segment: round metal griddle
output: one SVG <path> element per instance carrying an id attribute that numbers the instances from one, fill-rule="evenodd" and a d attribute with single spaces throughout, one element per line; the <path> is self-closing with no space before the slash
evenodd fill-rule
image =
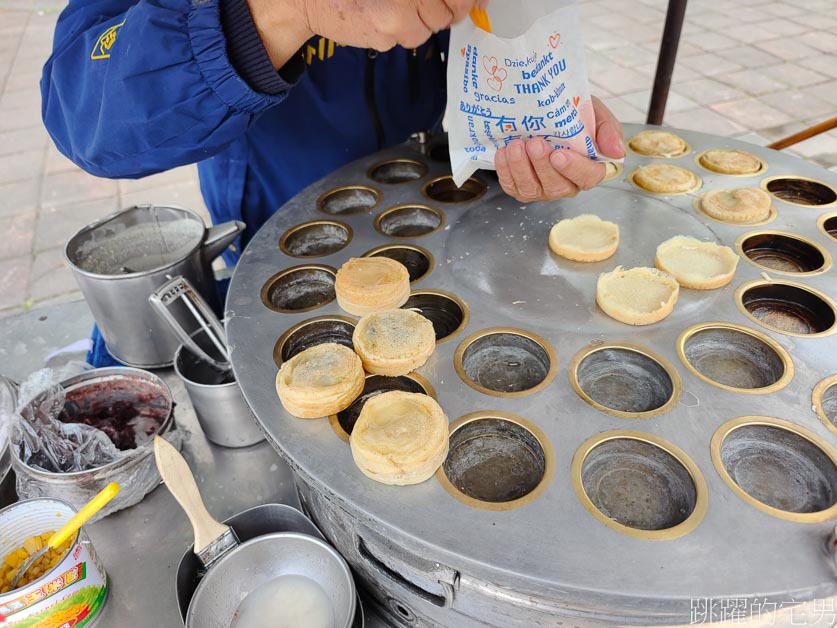
<path id="1" fill-rule="evenodd" d="M 823 546 L 837 512 L 836 432 L 827 421 L 837 389 L 819 385 L 824 404 L 811 404 L 815 386 L 837 372 L 833 297 L 837 176 L 804 161 L 735 140 L 676 130 L 691 146 L 687 155 L 658 161 L 629 152 L 622 172 L 578 198 L 524 205 L 504 195 L 491 174 L 480 174 L 459 190 L 450 184 L 444 146 L 405 144 L 352 163 L 302 191 L 264 225 L 245 251 L 233 277 L 227 303 L 227 330 L 236 377 L 269 439 L 297 471 L 304 506 L 353 567 L 362 585 L 391 619 L 407 625 L 498 626 L 614 624 L 661 625 L 693 622 L 696 600 L 739 599 L 748 612 L 835 596 L 837 579 Z M 318 341 L 350 343 L 353 318 L 340 311 L 329 288 L 335 269 L 346 261 L 382 247 L 408 265 L 415 282 L 411 303 L 430 317 L 443 339 L 415 381 L 401 381 L 400 390 L 428 383 L 453 425 L 449 459 L 437 477 L 414 487 L 389 487 L 367 479 L 355 468 L 344 430 L 357 415 L 318 420 L 295 419 L 283 411 L 274 391 L 277 362 Z M 734 246 L 742 257 L 731 285 L 713 291 L 682 290 L 673 314 L 649 327 L 632 327 L 608 318 L 594 303 L 597 276 L 618 266 L 653 266 L 656 245 L 678 233 Z M 583 265 L 554 257 L 546 246 L 549 229 L 557 220 L 590 212 L 620 225 L 619 251 L 607 261 Z M 772 221 L 758 226 L 729 225 L 709 218 L 696 209 L 695 199 L 707 190 L 762 185 L 774 193 Z M 686 195 L 654 195 L 632 185 L 629 173 L 652 160 L 682 166 L 700 175 L 702 187 Z M 737 148 L 760 156 L 766 169 L 754 176 L 725 176 L 702 168 L 695 156 L 710 148 Z M 700 607 L 720 618 L 720 606 L 706 601 Z M 648 127 L 627 124 L 626 139 Z"/>

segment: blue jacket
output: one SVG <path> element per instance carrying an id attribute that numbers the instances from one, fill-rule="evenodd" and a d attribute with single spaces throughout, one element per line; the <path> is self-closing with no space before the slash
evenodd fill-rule
<path id="1" fill-rule="evenodd" d="M 240 249 L 267 218 L 299 190 L 351 160 L 404 140 L 413 132 L 437 126 L 445 104 L 443 52 L 447 50 L 447 32 L 413 52 L 399 47 L 375 57 L 366 50 L 343 47 L 322 38 L 313 38 L 281 74 L 272 70 L 244 0 L 85 0 L 71 0 L 56 25 L 53 52 L 45 66 L 41 84 L 43 121 L 59 150 L 86 171 L 101 177 L 136 178 L 198 161 L 203 195 L 215 223 L 235 218 L 248 223 Z M 228 262 L 235 262 L 237 251 L 226 254 Z"/>

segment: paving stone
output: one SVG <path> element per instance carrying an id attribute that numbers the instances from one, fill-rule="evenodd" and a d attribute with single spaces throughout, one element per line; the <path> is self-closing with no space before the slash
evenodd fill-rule
<path id="1" fill-rule="evenodd" d="M 767 30 L 777 35 L 791 36 L 810 31 L 811 26 L 786 19 L 772 19 L 770 20 L 762 21 L 758 23 L 759 27 Z"/>
<path id="2" fill-rule="evenodd" d="M 756 47 L 769 53 L 785 61 L 793 61 L 800 58 L 809 57 L 817 54 L 817 49 L 807 45 L 797 38 L 787 37 L 781 37 L 779 38 L 755 43 Z"/>
<path id="3" fill-rule="evenodd" d="M 0 219 L 19 214 L 29 212 L 34 212 L 38 205 L 39 195 L 39 179 L 35 178 L 31 178 L 26 180 L 0 185 Z"/>
<path id="4" fill-rule="evenodd" d="M 130 194 L 135 192 L 157 188 L 177 183 L 197 181 L 197 165 L 190 165 L 172 169 L 158 174 L 136 179 L 125 179 L 119 180 L 119 189 L 121 194 Z"/>
<path id="5" fill-rule="evenodd" d="M 837 131 L 833 130 L 813 137 L 794 145 L 794 149 L 806 158 L 818 159 L 828 161 L 830 166 L 837 163 Z"/>
<path id="6" fill-rule="evenodd" d="M 42 125 L 41 115 L 39 107 L 21 107 L 7 108 L 0 106 L 0 132 L 16 130 Z"/>
<path id="7" fill-rule="evenodd" d="M 4 184 L 27 179 L 40 172 L 43 165 L 44 155 L 44 149 L 39 149 L 23 151 L 17 153 L 0 156 L 0 184 Z"/>
<path id="8" fill-rule="evenodd" d="M 709 53 L 689 57 L 685 57 L 679 60 L 680 64 L 691 69 L 700 74 L 707 76 L 714 76 L 734 72 L 741 69 L 741 65 L 715 54 Z"/>
<path id="9" fill-rule="evenodd" d="M 43 126 L 37 126 L 9 131 L 0 133 L 0 155 L 5 155 L 18 153 L 28 151 L 35 149 L 45 149 L 49 141 L 49 137 Z"/>
<path id="10" fill-rule="evenodd" d="M 39 210 L 36 222 L 33 251 L 39 251 L 63 246 L 67 239 L 81 228 L 119 209 L 119 203 L 116 195 L 109 198 L 88 202 L 83 202 L 44 208 Z"/>
<path id="11" fill-rule="evenodd" d="M 754 130 L 791 122 L 792 117 L 786 113 L 774 108 L 755 98 L 749 98 L 740 100 L 714 104 L 709 107 L 723 116 L 736 122 L 746 128 Z"/>
<path id="12" fill-rule="evenodd" d="M 7 77 L 4 89 L 4 93 L 8 93 L 19 90 L 28 90 L 33 88 L 33 86 L 38 86 L 41 76 L 41 70 L 39 68 L 33 71 L 11 71 Z"/>
<path id="13" fill-rule="evenodd" d="M 650 87 L 653 82 L 653 74 L 639 72 L 633 69 L 621 67 L 612 67 L 612 68 L 601 71 L 591 75 L 591 79 L 598 84 L 600 84 L 614 94 L 619 95 Z"/>
<path id="14" fill-rule="evenodd" d="M 657 59 L 657 54 L 639 46 L 635 45 L 629 45 L 616 48 L 608 48 L 601 54 L 611 62 L 627 67 L 632 67 L 656 63 Z"/>
<path id="15" fill-rule="evenodd" d="M 832 53 L 837 52 L 837 34 L 831 32 L 815 31 L 800 36 L 800 39 L 811 48 L 824 52 Z"/>
<path id="16" fill-rule="evenodd" d="M 837 81 L 830 81 L 827 82 L 811 86 L 806 89 L 807 92 L 813 94 L 821 99 L 831 103 L 837 103 Z"/>
<path id="17" fill-rule="evenodd" d="M 756 68 L 771 65 L 775 65 L 783 63 L 781 59 L 761 49 L 755 48 L 751 46 L 737 46 L 735 47 L 720 51 L 717 54 L 728 60 L 738 64 L 746 68 Z"/>
<path id="18" fill-rule="evenodd" d="M 33 232 L 35 217 L 34 210 L 0 219 L 0 231 L 3 235 L 3 245 L 0 249 L 0 260 L 6 260 L 29 256 L 32 250 Z"/>
<path id="19" fill-rule="evenodd" d="M 804 13 L 805 9 L 789 2 L 772 2 L 761 7 L 762 10 L 778 17 L 790 17 Z"/>
<path id="20" fill-rule="evenodd" d="M 795 23 L 801 24 L 813 29 L 821 31 L 830 31 L 837 27 L 837 19 L 817 13 L 804 13 L 799 15 L 794 16 L 790 19 Z M 830 5 L 831 12 L 833 13 L 833 0 L 823 0 Z"/>
<path id="21" fill-rule="evenodd" d="M 717 76 L 717 79 L 731 86 L 746 92 L 752 95 L 757 95 L 770 93 L 788 88 L 785 84 L 756 70 L 744 70 L 744 71 Z"/>
<path id="22" fill-rule="evenodd" d="M 837 79 L 837 55 L 833 54 L 818 54 L 808 58 L 798 60 L 796 63 L 806 68 L 827 76 Z"/>
<path id="23" fill-rule="evenodd" d="M 47 151 L 45 170 L 45 174 L 54 174 L 64 172 L 80 170 L 74 163 L 58 151 L 54 144 L 50 141 Z"/>
<path id="24" fill-rule="evenodd" d="M 613 97 L 602 100 L 605 104 L 621 122 L 630 123 L 644 123 L 646 119 L 646 112 L 635 107 L 618 97 Z"/>
<path id="25" fill-rule="evenodd" d="M 117 193 L 117 184 L 115 180 L 98 178 L 80 170 L 49 174 L 44 177 L 41 195 L 41 206 L 45 207 L 112 197 Z"/>
<path id="26" fill-rule="evenodd" d="M 5 92 L 0 99 L 0 108 L 6 109 L 23 108 L 30 107 L 40 111 L 41 105 L 41 96 L 39 88 L 35 87 L 31 87 L 27 89 Z"/>
<path id="27" fill-rule="evenodd" d="M 757 24 L 739 24 L 737 25 L 729 27 L 724 30 L 724 34 L 730 37 L 738 40 L 743 43 L 750 44 L 770 39 L 774 37 L 773 32 L 761 27 Z"/>
<path id="28" fill-rule="evenodd" d="M 761 70 L 765 75 L 776 79 L 794 87 L 799 87 L 821 83 L 829 79 L 824 75 L 805 68 L 795 63 L 787 63 L 777 66 L 766 67 Z"/>
<path id="29" fill-rule="evenodd" d="M 62 248 L 57 248 L 37 253 L 34 258 L 31 269 L 27 299 L 34 301 L 45 299 L 70 292 L 78 292 L 78 287 L 72 272 L 63 257 Z"/>
<path id="30" fill-rule="evenodd" d="M 701 107 L 680 112 L 667 114 L 665 118 L 665 123 L 670 126 L 724 136 L 738 134 L 745 132 L 747 128 L 726 118 L 713 110 Z"/>
<path id="31" fill-rule="evenodd" d="M 26 299 L 32 261 L 28 256 L 4 261 L 0 266 L 0 302 L 0 309 L 21 308 Z"/>
<path id="32" fill-rule="evenodd" d="M 773 93 L 762 96 L 758 99 L 772 107 L 784 112 L 794 119 L 798 119 L 802 117 L 821 117 L 825 118 L 837 114 L 837 103 L 824 100 L 806 90 L 788 90 L 788 91 Z"/>
<path id="33" fill-rule="evenodd" d="M 678 83 L 676 86 L 677 91 L 698 104 L 704 105 L 731 100 L 737 100 L 746 96 L 738 89 L 711 78 L 704 78 L 682 83 Z"/>
<path id="34" fill-rule="evenodd" d="M 672 90 L 669 90 L 666 107 L 666 112 L 676 112 L 694 108 L 698 103 Z M 642 90 L 622 95 L 621 98 L 626 102 L 641 111 L 647 111 L 649 106 L 651 90 Z"/>
<path id="35" fill-rule="evenodd" d="M 716 32 L 708 32 L 698 37 L 693 40 L 695 44 L 707 52 L 714 53 L 741 45 L 740 42 L 734 39 Z"/>

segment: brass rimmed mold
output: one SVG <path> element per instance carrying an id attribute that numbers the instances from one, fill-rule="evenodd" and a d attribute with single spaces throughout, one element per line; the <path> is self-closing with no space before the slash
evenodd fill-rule
<path id="1" fill-rule="evenodd" d="M 647 193 L 659 196 L 674 196 L 691 195 L 702 187 L 703 181 L 701 177 L 694 172 L 690 171 L 695 176 L 696 182 L 694 186 L 687 190 L 679 192 L 658 192 L 645 188 L 635 181 L 636 168 L 628 175 L 627 180 L 637 189 Z"/>
<path id="2" fill-rule="evenodd" d="M 641 346 L 618 342 L 609 342 L 585 347 L 575 354 L 569 366 L 569 375 L 572 387 L 584 401 L 602 412 L 618 417 L 640 419 L 658 416 L 670 410 L 677 404 L 682 392 L 681 379 L 675 368 L 661 356 Z"/>
<path id="3" fill-rule="evenodd" d="M 482 196 L 487 191 L 487 186 L 476 178 L 470 178 L 465 181 L 461 187 L 457 187 L 450 175 L 446 175 L 434 179 L 426 183 L 422 188 L 422 193 L 425 197 L 438 202 L 450 204 L 456 204 L 470 202 Z"/>
<path id="4" fill-rule="evenodd" d="M 426 394 L 436 400 L 437 396 L 435 390 L 427 379 L 415 372 L 406 375 L 395 377 L 367 374 L 363 391 L 347 409 L 329 417 L 330 425 L 339 438 L 348 444 L 350 435 L 365 403 L 373 397 L 384 392 L 393 391 L 400 391 L 412 393 Z"/>
<path id="5" fill-rule="evenodd" d="M 760 187 L 776 198 L 788 204 L 804 207 L 829 207 L 837 204 L 837 190 L 833 187 L 826 183 L 812 178 L 789 174 L 775 176 L 766 178 L 761 181 Z"/>
<path id="6" fill-rule="evenodd" d="M 352 336 L 357 320 L 349 317 L 338 315 L 324 315 L 305 320 L 291 327 L 282 334 L 274 345 L 273 354 L 274 362 L 279 366 L 299 353 L 313 346 L 330 342 L 336 343 L 353 349 Z"/>
<path id="7" fill-rule="evenodd" d="M 435 262 L 433 255 L 426 248 L 410 244 L 394 244 L 377 247 L 365 253 L 361 257 L 373 257 L 377 256 L 389 258 L 399 262 L 407 268 L 411 283 L 415 283 L 425 278 L 432 272 Z"/>
<path id="8" fill-rule="evenodd" d="M 381 199 L 381 195 L 379 191 L 371 187 L 363 185 L 349 185 L 330 190 L 319 197 L 316 203 L 317 209 L 325 214 L 346 216 L 369 212 L 377 206 Z"/>
<path id="9" fill-rule="evenodd" d="M 735 292 L 735 302 L 741 312 L 759 325 L 776 332 L 792 336 L 809 338 L 829 335 L 837 331 L 837 315 L 834 304 L 828 296 L 812 288 L 788 281 L 754 280 L 741 285 Z"/>
<path id="10" fill-rule="evenodd" d="M 786 232 L 765 230 L 751 232 L 741 235 L 734 244 L 744 258 L 754 265 L 776 273 L 798 276 L 821 274 L 831 268 L 832 262 L 831 255 L 817 243 L 800 235 Z"/>
<path id="11" fill-rule="evenodd" d="M 705 212 L 702 207 L 702 199 L 703 195 L 694 198 L 692 203 L 693 207 L 701 216 L 726 225 L 744 227 L 752 227 L 765 225 L 775 220 L 778 214 L 776 208 L 771 204 L 768 215 L 765 219 L 757 221 L 745 222 L 737 222 L 721 220 Z"/>
<path id="12" fill-rule="evenodd" d="M 712 438 L 710 448 L 714 466 L 725 483 L 743 500 L 762 511 L 779 518 L 800 523 L 818 523 L 837 517 L 837 451 L 811 431 L 788 421 L 764 416 L 744 416 L 726 422 L 717 429 Z"/>
<path id="13" fill-rule="evenodd" d="M 829 237 L 833 240 L 837 241 L 837 212 L 832 212 L 823 215 L 819 218 L 817 223 L 818 227 L 823 234 Z"/>
<path id="14" fill-rule="evenodd" d="M 678 336 L 676 349 L 680 359 L 689 371 L 703 381 L 722 389 L 738 393 L 755 394 L 775 392 L 785 387 L 793 378 L 795 369 L 791 356 L 781 345 L 764 333 L 735 324 L 718 322 L 709 322 L 690 326 Z"/>
<path id="15" fill-rule="evenodd" d="M 630 430 L 614 430 L 595 435 L 585 441 L 575 453 L 571 467 L 572 482 L 579 500 L 594 517 L 607 526 L 625 535 L 644 540 L 672 540 L 693 531 L 704 517 L 708 506 L 708 489 L 700 469 L 685 452 L 671 443 L 651 434 Z"/>
<path id="16" fill-rule="evenodd" d="M 720 175 L 726 177 L 733 177 L 744 178 L 758 176 L 764 174 L 768 169 L 768 165 L 766 161 L 760 157 L 751 153 L 748 153 L 758 160 L 760 164 L 759 169 L 751 173 L 731 174 L 720 172 L 707 167 L 701 161 L 704 155 L 712 149 L 707 149 L 696 154 L 693 161 L 701 168 L 706 171 L 716 175 Z"/>
<path id="17" fill-rule="evenodd" d="M 617 178 L 623 174 L 624 170 L 624 166 L 622 162 L 605 162 L 606 171 L 605 175 L 602 181 L 603 182 L 609 181 Z"/>
<path id="18" fill-rule="evenodd" d="M 401 184 L 417 180 L 426 175 L 428 169 L 426 164 L 418 160 L 406 158 L 396 158 L 377 163 L 370 167 L 367 172 L 368 177 L 378 183 L 387 184 Z"/>
<path id="19" fill-rule="evenodd" d="M 835 434 L 837 434 L 837 375 L 832 375 L 821 380 L 814 388 L 812 394 L 812 404 L 815 411 L 823 423 Z"/>
<path id="20" fill-rule="evenodd" d="M 468 386 L 484 394 L 501 397 L 518 397 L 535 393 L 546 387 L 553 379 L 557 369 L 557 355 L 549 343 L 542 337 L 521 329 L 509 327 L 493 327 L 478 331 L 464 339 L 457 348 L 454 355 L 454 366 L 457 373 Z"/>
<path id="21" fill-rule="evenodd" d="M 292 257 L 300 258 L 321 257 L 335 253 L 346 247 L 352 240 L 353 232 L 350 226 L 342 222 L 327 220 L 317 220 L 295 226 L 285 232 L 279 239 L 279 247 L 282 252 Z"/>
<path id="22" fill-rule="evenodd" d="M 411 203 L 394 206 L 382 212 L 375 218 L 374 225 L 375 229 L 383 235 L 396 238 L 415 238 L 429 235 L 436 232 L 445 225 L 445 216 L 443 212 L 427 205 L 416 203 Z"/>
<path id="23" fill-rule="evenodd" d="M 475 508 L 492 511 L 506 511 L 529 504 L 543 494 L 553 479 L 556 467 L 555 453 L 545 433 L 530 421 L 511 413 L 496 411 L 481 411 L 468 414 L 451 423 L 449 454 L 435 476 L 445 490 L 462 503 Z"/>
<path id="24" fill-rule="evenodd" d="M 431 321 L 435 330 L 437 344 L 444 342 L 454 337 L 466 327 L 470 319 L 470 313 L 467 304 L 453 293 L 432 289 L 414 290 L 401 309 L 412 309 Z"/>
<path id="25" fill-rule="evenodd" d="M 283 270 L 273 275 L 263 286 L 261 290 L 261 299 L 264 305 L 274 311 L 284 313 L 301 313 L 312 310 L 327 304 L 336 298 L 335 289 L 336 271 L 333 267 L 322 265 L 300 265 Z"/>

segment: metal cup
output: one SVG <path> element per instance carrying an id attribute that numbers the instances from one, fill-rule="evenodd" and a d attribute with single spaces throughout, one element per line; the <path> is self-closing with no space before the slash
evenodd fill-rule
<path id="1" fill-rule="evenodd" d="M 202 220 L 197 214 L 181 208 L 143 205 L 116 212 L 83 228 L 68 240 L 65 246 L 64 255 L 93 314 L 111 355 L 125 364 L 142 368 L 156 368 L 170 365 L 175 351 L 180 343 L 173 332 L 148 302 L 148 298 L 162 283 L 174 276 L 183 275 L 211 305 L 217 302 L 211 263 L 243 230 L 245 225 L 239 221 L 232 221 L 206 229 Z"/>
<path id="2" fill-rule="evenodd" d="M 263 440 L 264 436 L 251 412 L 231 371 L 222 371 L 202 360 L 182 344 L 175 353 L 174 369 L 183 382 L 190 398 L 200 424 L 208 440 L 220 446 L 234 448 L 250 446 Z M 194 339 L 201 345 L 201 336 L 206 334 L 200 330 Z"/>

